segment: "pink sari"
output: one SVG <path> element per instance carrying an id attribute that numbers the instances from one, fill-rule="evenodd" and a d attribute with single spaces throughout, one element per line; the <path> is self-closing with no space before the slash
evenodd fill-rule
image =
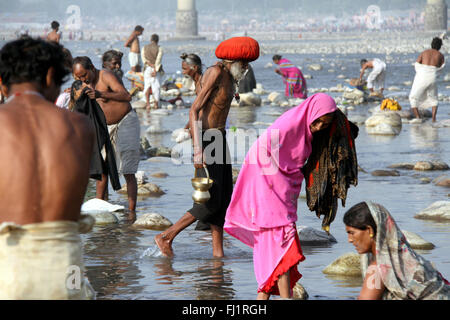
<path id="1" fill-rule="evenodd" d="M 224 230 L 231 235 L 254 249 L 254 268 L 259 291 L 268 292 L 267 283 L 275 285 L 278 276 L 293 268 L 291 275 L 291 283 L 295 283 L 301 276 L 295 266 L 304 259 L 301 251 L 295 226 L 297 219 L 297 202 L 301 187 L 303 176 L 301 169 L 311 153 L 312 134 L 309 127 L 313 121 L 328 113 L 335 111 L 336 107 L 334 100 L 326 94 L 319 93 L 312 96 L 296 107 L 286 112 L 275 121 L 258 139 L 252 146 L 246 156 L 235 186 L 231 201 L 226 214 Z M 296 246 L 297 256 L 294 262 L 285 256 L 292 246 Z M 279 267 L 281 261 L 290 261 L 288 266 Z M 295 282 L 292 281 L 296 277 Z"/>
<path id="2" fill-rule="evenodd" d="M 285 97 L 303 98 L 307 98 L 307 87 L 306 82 L 300 69 L 292 64 L 292 62 L 287 59 L 282 58 L 279 62 L 279 69 L 281 72 L 283 77 L 283 81 L 285 84 Z"/>

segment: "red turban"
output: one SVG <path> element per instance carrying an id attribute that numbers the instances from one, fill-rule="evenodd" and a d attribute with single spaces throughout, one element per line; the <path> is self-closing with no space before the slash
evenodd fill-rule
<path id="1" fill-rule="evenodd" d="M 259 56 L 259 45 L 257 41 L 250 37 L 233 37 L 222 42 L 216 49 L 215 53 L 217 58 L 227 60 L 239 60 L 252 61 L 256 60 Z"/>

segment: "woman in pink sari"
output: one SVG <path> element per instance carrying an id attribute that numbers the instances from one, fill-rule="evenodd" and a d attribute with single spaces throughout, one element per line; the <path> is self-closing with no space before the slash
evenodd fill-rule
<path id="1" fill-rule="evenodd" d="M 297 203 L 303 177 L 301 169 L 311 153 L 313 140 L 313 133 L 326 128 L 333 121 L 336 105 L 331 97 L 322 93 L 318 93 L 305 100 L 302 104 L 284 113 L 255 142 L 247 154 L 237 180 L 225 220 L 224 231 L 253 248 L 255 277 L 258 283 L 258 299 L 268 299 L 272 293 L 290 299 L 293 287 L 301 276 L 297 269 L 298 263 L 304 260 L 296 228 L 297 214 Z"/>
<path id="2" fill-rule="evenodd" d="M 281 75 L 285 84 L 285 96 L 288 97 L 300 98 L 304 99 L 307 98 L 307 87 L 306 82 L 300 69 L 294 65 L 292 63 L 290 60 L 283 58 L 279 55 L 273 55 L 273 62 L 278 65 L 279 65 L 279 69 L 276 69 L 275 72 Z"/>

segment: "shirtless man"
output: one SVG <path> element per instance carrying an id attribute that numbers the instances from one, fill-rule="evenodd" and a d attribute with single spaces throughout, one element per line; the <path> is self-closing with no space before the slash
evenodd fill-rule
<path id="1" fill-rule="evenodd" d="M 141 72 L 141 66 L 139 58 L 140 54 L 140 46 L 139 39 L 138 37 L 143 34 L 144 29 L 141 25 L 137 25 L 126 42 L 124 46 L 130 48 L 129 59 L 129 63 L 132 71 L 135 72 Z"/>
<path id="2" fill-rule="evenodd" d="M 418 110 L 419 103 L 425 107 L 432 106 L 432 122 L 436 122 L 436 117 L 438 105 L 438 95 L 436 82 L 437 74 L 442 68 L 444 65 L 445 60 L 443 54 L 439 52 L 442 45 L 442 39 L 437 37 L 432 39 L 431 48 L 426 50 L 421 53 L 416 61 L 416 74 L 409 98 L 412 110 L 416 118 L 420 120 L 420 116 Z M 423 67 L 425 66 L 431 66 L 429 67 Z"/>
<path id="3" fill-rule="evenodd" d="M 216 50 L 216 56 L 222 60 L 206 70 L 200 81 L 200 89 L 189 113 L 189 123 L 190 133 L 193 138 L 194 156 L 194 166 L 196 170 L 206 167 L 214 183 L 209 191 L 211 198 L 204 204 L 194 203 L 194 207 L 187 212 L 173 225 L 168 229 L 155 237 L 155 241 L 164 256 L 173 256 L 172 243 L 177 234 L 198 220 L 210 225 L 212 238 L 213 257 L 223 257 L 223 227 L 225 215 L 231 198 L 232 190 L 232 180 L 231 165 L 227 156 L 228 149 L 225 137 L 225 126 L 232 99 L 237 89 L 237 83 L 245 74 L 249 60 L 256 60 L 257 56 L 246 60 L 241 58 L 251 45 L 257 46 L 257 42 L 249 37 L 248 43 L 239 43 L 238 46 L 242 46 L 242 52 L 237 53 L 236 45 L 232 38 L 222 43 Z M 206 150 L 213 143 L 217 146 L 214 150 L 215 154 L 207 154 Z M 259 57 L 259 45 L 257 53 Z M 220 145 L 221 149 L 216 148 Z"/>
<path id="4" fill-rule="evenodd" d="M 31 38 L 27 38 L 7 43 L 0 52 L 0 72 L 2 90 L 8 98 L 0 109 L 1 135 L 0 181 L 0 224 L 4 222 L 16 224 L 19 231 L 14 231 L 15 228 L 0 230 L 0 267 L 3 277 L 0 274 L 0 299 L 65 299 L 66 293 L 65 284 L 55 283 L 62 276 L 65 281 L 70 262 L 62 270 L 54 268 L 55 260 L 60 268 L 69 259 L 82 260 L 82 247 L 81 240 L 75 242 L 73 237 L 78 237 L 78 227 L 68 243 L 60 233 L 62 229 L 50 228 L 44 238 L 39 239 L 39 230 L 21 231 L 23 227 L 32 229 L 49 222 L 63 224 L 68 221 L 77 222 L 80 217 L 80 209 L 85 193 L 89 177 L 89 168 L 94 138 L 94 131 L 86 116 L 55 107 L 54 103 L 68 73 L 62 48 L 59 44 Z M 4 288 L 6 275 L 16 279 L 12 287 L 16 287 L 14 291 L 8 291 L 8 287 Z M 16 232 L 23 232 L 11 250 L 4 246 L 12 242 Z M 75 247 L 80 249 L 79 256 L 75 257 Z M 28 268 L 29 275 L 19 274 Z M 31 231 L 40 242 L 33 241 Z M 52 237 L 60 237 L 56 244 Z M 55 247 L 64 243 L 64 249 Z M 53 253 L 45 252 L 52 247 Z M 4 293 L 14 292 L 11 297 Z M 47 282 L 49 277 L 55 281 Z"/>
<path id="5" fill-rule="evenodd" d="M 108 125 L 118 125 L 116 134 L 110 131 L 110 136 L 115 147 L 117 158 L 116 160 L 120 160 L 119 172 L 123 174 L 125 178 L 127 186 L 129 209 L 131 213 L 135 213 L 137 194 L 137 183 L 135 175 L 138 167 L 140 157 L 139 153 L 140 135 L 139 121 L 136 112 L 130 105 L 131 96 L 112 71 L 104 69 L 100 70 L 96 69 L 88 57 L 78 57 L 74 59 L 73 70 L 74 78 L 83 82 L 88 86 L 87 93 L 91 99 L 96 99 L 103 111 Z M 107 184 L 108 180 L 106 175 L 102 175 L 102 180 L 97 182 L 97 187 L 96 198 L 107 200 Z M 117 140 L 113 140 L 115 136 Z"/>
<path id="6" fill-rule="evenodd" d="M 51 24 L 52 31 L 47 35 L 47 41 L 53 41 L 57 43 L 59 43 L 61 35 L 62 34 L 58 33 L 60 24 L 56 21 L 53 21 Z"/>

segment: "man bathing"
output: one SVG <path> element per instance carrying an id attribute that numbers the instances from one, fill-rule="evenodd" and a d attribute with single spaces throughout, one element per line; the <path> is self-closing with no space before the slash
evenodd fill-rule
<path id="1" fill-rule="evenodd" d="M 86 116 L 55 107 L 54 103 L 69 71 L 65 66 L 65 58 L 61 46 L 54 42 L 24 38 L 6 44 L 0 52 L 0 72 L 2 90 L 8 98 L 0 110 L 1 128 L 0 161 L 0 205 L 2 209 L 0 215 L 0 299 L 82 299 L 87 297 L 87 285 L 84 280 L 83 251 L 79 231 L 80 208 L 84 197 L 89 177 L 89 166 L 93 148 L 94 132 Z M 68 273 L 74 266 L 82 280 L 81 287 L 75 290 L 67 286 Z"/>
<path id="2" fill-rule="evenodd" d="M 142 35 L 144 30 L 143 26 L 137 25 L 126 42 L 125 42 L 124 46 L 130 48 L 129 59 L 129 63 L 132 71 L 135 72 L 141 72 L 141 66 L 139 58 L 140 52 L 140 46 L 139 39 L 138 37 Z"/>
<path id="3" fill-rule="evenodd" d="M 223 227 L 226 211 L 231 198 L 233 184 L 231 166 L 228 154 L 228 149 L 225 137 L 225 125 L 231 103 L 237 88 L 236 82 L 243 78 L 249 62 L 257 59 L 259 55 L 259 45 L 254 39 L 247 37 L 236 37 L 223 42 L 216 48 L 216 57 L 223 60 L 206 70 L 200 81 L 200 90 L 189 112 L 189 128 L 193 138 L 194 156 L 194 166 L 196 170 L 206 167 L 211 178 L 214 182 L 210 190 L 211 198 L 204 204 L 194 203 L 193 208 L 187 211 L 181 219 L 168 229 L 155 237 L 155 241 L 162 253 L 167 256 L 173 255 L 172 243 L 177 234 L 198 220 L 210 225 L 212 238 L 213 257 L 223 257 Z M 206 141 L 208 136 L 214 136 L 213 143 L 215 144 L 214 154 L 206 154 L 205 150 L 212 142 Z"/>
<path id="4" fill-rule="evenodd" d="M 140 130 L 139 121 L 136 113 L 132 108 L 130 103 L 131 96 L 118 79 L 114 73 L 108 70 L 99 70 L 94 67 L 91 61 L 88 57 L 78 57 L 74 59 L 73 72 L 75 78 L 82 81 L 89 86 L 87 93 L 91 99 L 96 99 L 103 111 L 108 125 L 116 125 L 114 132 L 110 132 L 110 137 L 115 147 L 117 161 L 120 161 L 119 172 L 123 174 L 126 180 L 128 197 L 129 209 L 131 212 L 135 212 L 137 195 L 137 183 L 135 175 L 136 174 L 140 158 L 139 150 L 140 140 Z M 108 180 L 106 175 L 102 175 L 102 180 L 97 182 L 97 191 L 96 198 L 107 200 L 107 184 Z"/>
<path id="5" fill-rule="evenodd" d="M 442 39 L 437 37 L 432 39 L 431 48 L 424 51 L 420 54 L 415 64 L 416 73 L 409 97 L 411 108 L 416 118 L 421 119 L 418 111 L 418 107 L 424 107 L 422 108 L 432 107 L 432 122 L 436 122 L 436 117 L 438 105 L 438 94 L 436 81 L 438 74 L 443 68 L 445 64 L 444 56 L 439 51 L 442 45 Z"/>

